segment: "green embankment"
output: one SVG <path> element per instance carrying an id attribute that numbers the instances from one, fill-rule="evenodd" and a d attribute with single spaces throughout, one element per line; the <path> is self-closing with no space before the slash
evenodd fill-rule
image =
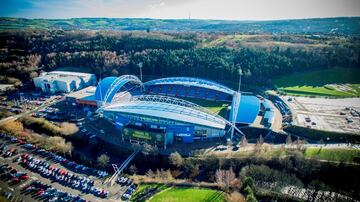
<path id="1" fill-rule="evenodd" d="M 190 202 L 188 201 L 195 202 L 221 202 L 225 201 L 223 192 L 216 190 L 204 188 L 184 187 L 172 187 L 170 188 L 165 190 L 155 195 L 150 201 L 151 202 L 169 202 L 167 201 L 176 202 Z"/>
<path id="2" fill-rule="evenodd" d="M 282 77 L 273 81 L 276 88 L 280 91 L 291 95 L 314 96 L 321 96 L 344 97 L 360 97 L 360 77 L 357 75 L 360 75 L 360 69 L 354 68 L 334 68 L 332 69 L 320 70 L 293 74 Z"/>
<path id="3" fill-rule="evenodd" d="M 304 153 L 305 158 L 313 158 L 322 160 L 326 160 L 342 162 L 359 162 L 360 158 L 360 150 L 356 149 L 333 148 L 332 148 L 307 148 Z"/>

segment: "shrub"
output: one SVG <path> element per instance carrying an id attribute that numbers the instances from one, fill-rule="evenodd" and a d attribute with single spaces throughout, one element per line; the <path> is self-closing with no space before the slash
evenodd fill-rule
<path id="1" fill-rule="evenodd" d="M 184 161 L 184 160 L 181 155 L 177 152 L 174 152 L 170 154 L 169 159 L 169 163 L 174 166 L 179 167 L 181 167 L 183 165 Z"/>
<path id="2" fill-rule="evenodd" d="M 106 154 L 104 154 L 100 155 L 97 159 L 97 165 L 104 168 L 108 164 L 110 159 L 109 158 Z"/>
<path id="3" fill-rule="evenodd" d="M 76 124 L 65 122 L 63 122 L 63 124 L 62 122 L 60 126 L 61 130 L 61 134 L 64 135 L 72 135 L 79 131 L 79 129 L 76 125 Z"/>

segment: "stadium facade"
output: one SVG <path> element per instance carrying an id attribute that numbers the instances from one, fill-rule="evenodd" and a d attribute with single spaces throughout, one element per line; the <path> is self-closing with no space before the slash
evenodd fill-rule
<path id="1" fill-rule="evenodd" d="M 124 75 L 119 77 L 108 77 L 100 81 L 96 89 L 94 96 L 103 117 L 111 121 L 121 132 L 123 140 L 141 142 L 145 142 L 164 147 L 174 142 L 190 143 L 199 140 L 218 138 L 223 137 L 231 126 L 230 118 L 222 117 L 212 112 L 201 106 L 185 99 L 195 99 L 227 102 L 231 106 L 229 116 L 233 116 L 236 108 L 236 111 L 243 102 L 237 92 L 219 83 L 203 79 L 187 77 L 172 77 L 153 80 L 143 83 L 136 76 L 130 75 Z M 253 122 L 259 110 L 259 102 L 252 100 L 253 107 L 252 117 L 248 117 L 247 122 Z M 235 122 L 238 118 L 234 116 Z M 244 100 L 248 100 L 245 96 Z"/>

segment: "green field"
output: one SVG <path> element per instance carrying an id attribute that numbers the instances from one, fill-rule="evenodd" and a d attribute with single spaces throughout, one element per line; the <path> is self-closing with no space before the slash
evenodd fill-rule
<path id="1" fill-rule="evenodd" d="M 132 196 L 130 200 L 130 201 L 134 202 L 139 201 L 139 198 L 144 191 L 146 191 L 146 189 L 151 188 L 156 188 L 160 191 L 166 189 L 167 187 L 165 185 L 161 184 L 140 184 L 140 185 L 136 191 Z"/>
<path id="2" fill-rule="evenodd" d="M 276 79 L 273 83 L 278 90 L 287 94 L 292 95 L 315 96 L 321 96 L 344 97 L 360 97 L 360 77 L 357 75 L 360 75 L 360 69 L 350 68 L 333 68 L 335 69 L 320 70 L 289 75 Z"/>
<path id="3" fill-rule="evenodd" d="M 213 101 L 200 99 L 190 98 L 182 98 L 185 100 L 192 102 L 201 106 L 223 117 L 226 117 L 227 113 L 227 107 L 228 107 L 230 103 L 223 102 L 219 101 Z"/>
<path id="4" fill-rule="evenodd" d="M 340 148 L 336 149 L 312 148 L 307 148 L 304 153 L 305 158 L 313 158 L 317 159 L 334 161 L 345 162 L 358 162 L 359 164 L 360 156 L 360 150 L 354 149 L 346 149 Z"/>
<path id="5" fill-rule="evenodd" d="M 175 187 L 171 187 L 155 195 L 150 201 L 151 202 L 221 202 L 225 201 L 224 198 L 224 194 L 220 191 L 211 189 L 201 188 L 195 188 Z"/>

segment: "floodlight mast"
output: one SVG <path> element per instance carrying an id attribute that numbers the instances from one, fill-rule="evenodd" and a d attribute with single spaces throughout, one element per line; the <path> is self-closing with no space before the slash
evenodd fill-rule
<path id="1" fill-rule="evenodd" d="M 142 71 L 143 63 L 141 62 L 137 64 L 139 65 L 138 66 L 140 70 L 140 79 L 142 83 L 143 80 L 142 75 Z"/>
<path id="2" fill-rule="evenodd" d="M 138 66 L 140 70 L 140 81 L 143 82 L 142 73 L 143 62 L 139 62 L 138 65 Z M 141 85 L 140 90 L 143 91 L 144 89 L 143 85 Z"/>
<path id="3" fill-rule="evenodd" d="M 234 96 L 239 96 L 239 99 L 236 98 L 234 104 L 234 106 L 235 108 L 233 112 L 231 132 L 231 141 L 232 141 L 234 136 L 236 124 L 236 119 L 238 111 L 239 105 L 240 107 L 241 93 L 241 86 L 242 78 L 241 80 L 242 74 L 242 70 L 240 64 L 239 67 L 239 76 L 238 89 L 237 94 L 236 92 Z M 237 102 L 238 99 L 238 104 Z"/>

